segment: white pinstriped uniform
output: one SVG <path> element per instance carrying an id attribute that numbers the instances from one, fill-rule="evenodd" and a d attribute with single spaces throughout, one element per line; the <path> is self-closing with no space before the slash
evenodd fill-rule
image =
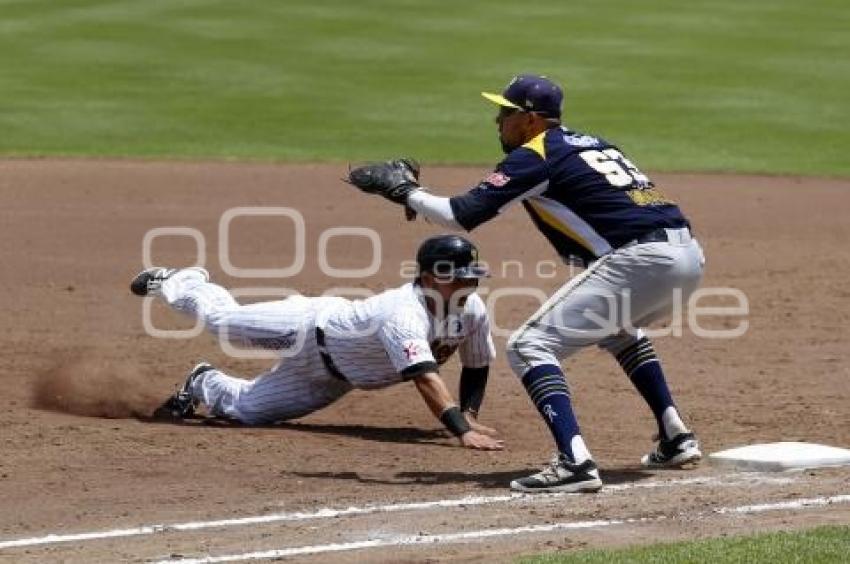
<path id="1" fill-rule="evenodd" d="M 364 300 L 353 301 L 335 297 L 310 298 L 298 296 L 276 301 L 240 306 L 226 289 L 207 281 L 206 276 L 198 270 L 186 269 L 176 273 L 163 283 L 160 296 L 173 308 L 201 320 L 210 332 L 243 345 L 281 351 L 282 359 L 272 368 L 251 381 L 230 376 L 218 370 L 211 370 L 196 378 L 190 391 L 212 414 L 232 417 L 249 424 L 265 423 L 300 417 L 330 404 L 353 388 L 378 389 L 402 382 L 406 370 L 430 363 L 442 364 L 457 348 L 463 366 L 474 368 L 489 365 L 495 355 L 486 309 L 479 296 L 470 295 L 461 314 L 439 321 L 428 313 L 423 297 L 414 284 L 407 284 Z M 331 374 L 320 354 L 315 335 L 317 325 L 324 331 L 326 351 L 345 380 Z"/>

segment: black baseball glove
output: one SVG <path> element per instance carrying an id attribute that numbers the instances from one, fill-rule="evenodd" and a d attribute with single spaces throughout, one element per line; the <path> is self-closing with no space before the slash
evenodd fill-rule
<path id="1" fill-rule="evenodd" d="M 411 192 L 419 189 L 418 181 L 420 169 L 418 164 L 414 159 L 404 158 L 378 163 L 371 163 L 350 169 L 348 177 L 346 181 L 367 193 L 380 195 L 395 203 L 406 205 L 407 198 Z"/>

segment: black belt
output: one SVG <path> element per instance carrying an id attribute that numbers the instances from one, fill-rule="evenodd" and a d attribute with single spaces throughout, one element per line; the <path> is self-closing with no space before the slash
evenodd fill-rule
<path id="1" fill-rule="evenodd" d="M 668 229 L 687 229 L 686 225 L 685 227 L 667 228 L 658 228 L 648 232 L 638 237 L 631 242 L 633 244 L 640 244 L 658 242 L 669 242 Z"/>
<path id="2" fill-rule="evenodd" d="M 316 326 L 315 333 L 316 341 L 320 355 L 325 366 L 329 373 L 334 377 L 342 381 L 348 382 L 348 379 L 339 371 L 327 350 L 324 331 L 320 328 Z"/>

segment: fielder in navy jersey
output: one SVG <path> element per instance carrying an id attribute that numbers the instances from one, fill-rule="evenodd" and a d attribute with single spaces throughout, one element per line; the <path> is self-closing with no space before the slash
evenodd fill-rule
<path id="1" fill-rule="evenodd" d="M 514 203 L 521 202 L 535 224 L 563 258 L 569 261 L 592 262 L 644 234 L 658 228 L 683 228 L 689 225 L 679 208 L 665 197 L 617 148 L 602 139 L 571 131 L 563 126 L 549 128 L 509 153 L 490 175 L 468 193 L 450 198 L 451 209 L 458 224 L 468 231 L 489 220 Z"/>
<path id="2" fill-rule="evenodd" d="M 481 93 L 500 108 L 496 121 L 505 158 L 485 179 L 467 193 L 449 198 L 436 197 L 418 184 L 419 167 L 410 158 L 370 164 L 351 170 L 348 181 L 367 193 L 377 194 L 406 207 L 409 217 L 420 215 L 428 221 L 456 229 L 471 230 L 521 202 L 536 226 L 564 260 L 586 264 L 586 270 L 570 280 L 509 338 L 507 358 L 551 432 L 559 451 L 543 471 L 511 482 L 511 488 L 525 492 L 598 491 L 602 486 L 597 466 L 581 436 L 572 407 L 570 393 L 560 362 L 584 347 L 596 345 L 612 353 L 653 412 L 658 426 L 658 446 L 641 460 L 646 467 L 678 467 L 696 462 L 702 457 L 697 440 L 683 421 L 669 391 L 659 360 L 641 327 L 668 315 L 676 298 L 686 300 L 701 283 L 705 258 L 685 216 L 619 148 L 601 138 L 575 131 L 561 124 L 562 90 L 544 76 L 523 75 L 514 78 L 501 94 Z"/>

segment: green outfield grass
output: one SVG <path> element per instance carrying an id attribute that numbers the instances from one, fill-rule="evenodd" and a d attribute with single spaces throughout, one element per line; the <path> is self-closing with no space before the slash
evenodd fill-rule
<path id="1" fill-rule="evenodd" d="M 850 554 L 850 526 L 838 527 L 822 527 L 802 532 L 785 532 L 702 541 L 652 545 L 645 547 L 616 550 L 591 550 L 568 554 L 558 554 L 520 559 L 520 564 L 660 564 L 687 563 L 735 564 L 756 563 L 846 563 Z"/>
<path id="2" fill-rule="evenodd" d="M 285 160 L 350 160 L 409 154 L 431 163 L 493 163 L 500 157 L 491 107 L 477 96 L 481 89 L 499 90 L 517 71 L 544 73 L 565 84 L 567 123 L 618 142 L 643 168 L 850 175 L 850 104 L 850 4 L 844 0 L 740 0 L 551 2 L 273 0 L 0 0 L 0 155 L 110 155 L 245 158 Z"/>

